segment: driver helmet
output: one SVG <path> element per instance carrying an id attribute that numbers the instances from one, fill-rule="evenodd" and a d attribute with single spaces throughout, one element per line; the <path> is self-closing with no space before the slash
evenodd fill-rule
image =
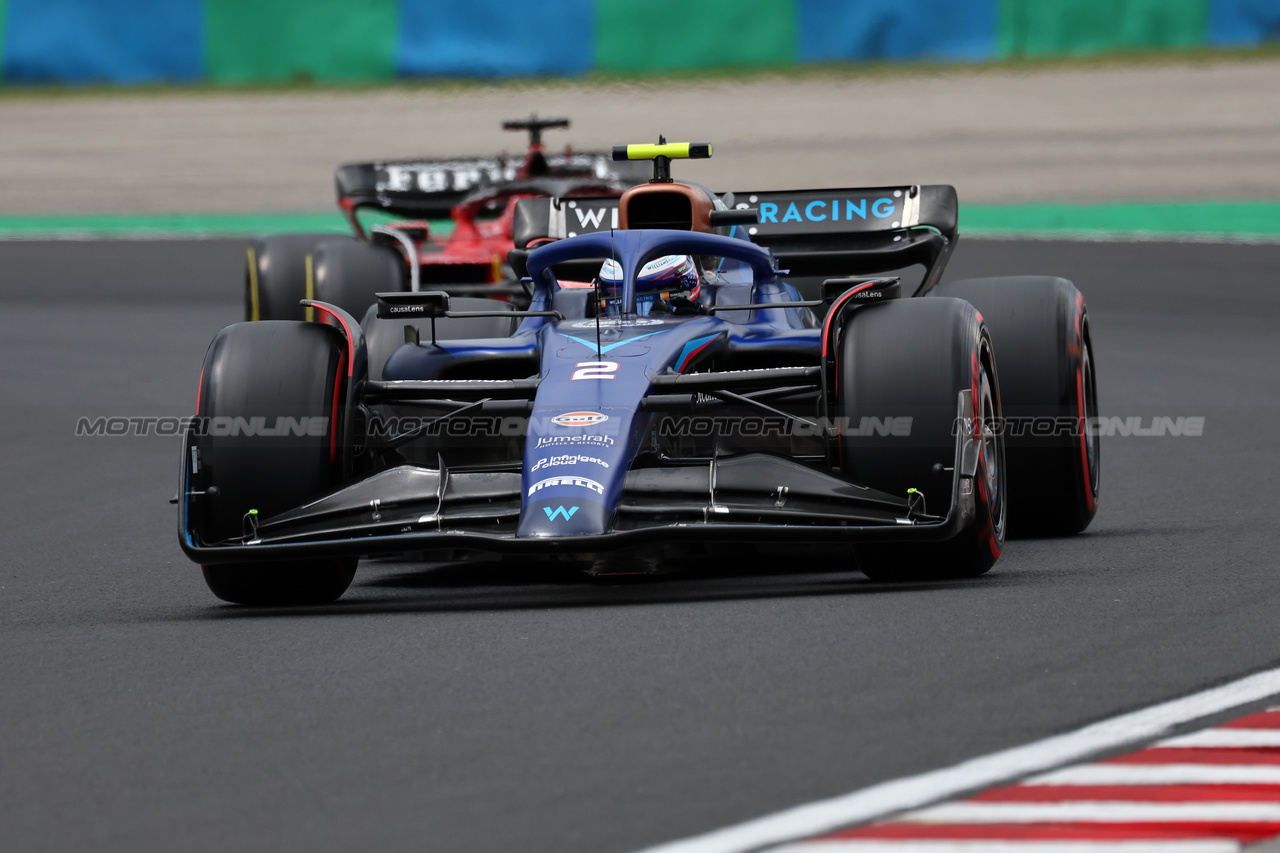
<path id="1" fill-rule="evenodd" d="M 668 255 L 653 260 L 643 266 L 636 277 L 637 315 L 642 316 L 651 313 L 696 313 L 701 289 L 700 275 L 694 259 L 688 255 Z M 612 292 L 620 291 L 623 283 L 623 272 L 621 266 L 610 258 L 602 266 L 600 273 L 600 284 Z"/>

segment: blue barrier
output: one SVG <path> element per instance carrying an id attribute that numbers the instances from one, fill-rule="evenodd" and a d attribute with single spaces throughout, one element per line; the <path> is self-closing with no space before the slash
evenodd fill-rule
<path id="1" fill-rule="evenodd" d="M 1045 41 L 1044 25 L 1034 32 L 1049 46 L 1026 54 L 1117 49 L 1134 41 L 1104 31 L 1111 9 L 1169 12 L 1158 19 L 1181 22 L 1177 40 L 1151 44 L 1246 46 L 1280 39 L 1280 0 L 1053 0 L 948 0 L 719 0 L 664 0 L 664 7 L 687 10 L 656 26 L 637 27 L 635 15 L 650 12 L 625 0 L 381 0 L 376 4 L 347 0 L 275 0 L 265 5 L 254 0 L 0 0 L 0 79 L 7 83 L 62 83 L 247 82 L 289 79 L 295 66 L 322 80 L 449 76 L 455 77 L 568 76 L 599 69 L 658 72 L 670 67 L 772 66 L 806 62 L 928 59 L 940 61 L 981 61 L 1013 53 L 1001 39 L 1026 39 L 1030 11 L 1041 25 L 1084 20 L 1085 30 Z M 741 40 L 742 27 L 726 26 L 746 15 L 754 26 L 752 44 Z M 671 66 L 672 43 L 685 50 Z M 1106 15 L 1069 15 L 1087 7 Z"/>
<path id="2" fill-rule="evenodd" d="M 4 28 L 3 77 L 6 82 L 31 83 L 140 83 L 160 81 L 195 82 L 203 74 L 203 12 L 201 0 L 8 0 Z"/>
<path id="3" fill-rule="evenodd" d="M 994 57 L 1000 0 L 802 0 L 798 0 L 798 57 L 802 62 L 847 60 L 928 58 L 971 61 Z"/>
<path id="4" fill-rule="evenodd" d="M 396 73 L 402 77 L 450 76 L 469 77 L 568 75 L 589 71 L 593 65 L 594 0 L 545 0 L 512 4 L 503 0 L 400 0 L 400 23 L 396 51 Z"/>
<path id="5" fill-rule="evenodd" d="M 1212 0 L 1209 15 L 1207 40 L 1209 44 L 1220 46 L 1244 46 L 1270 40 L 1280 40 L 1280 0 Z"/>

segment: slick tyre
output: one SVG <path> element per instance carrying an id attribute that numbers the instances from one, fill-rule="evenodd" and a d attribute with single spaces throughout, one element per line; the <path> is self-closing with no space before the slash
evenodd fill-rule
<path id="1" fill-rule="evenodd" d="M 353 238 L 330 234 L 290 234 L 267 237 L 253 241 L 246 250 L 245 297 L 245 319 L 249 321 L 264 320 L 304 320 L 304 309 L 298 302 L 307 296 L 307 279 L 306 258 L 321 243 L 355 242 Z"/>
<path id="2" fill-rule="evenodd" d="M 345 343 L 334 329 L 321 323 L 270 321 L 229 325 L 214 340 L 205 357 L 198 398 L 198 412 L 207 428 L 192 438 L 200 462 L 191 487 L 201 495 L 192 504 L 192 525 L 203 545 L 251 537 L 257 522 L 309 501 L 339 486 L 342 480 L 342 426 L 346 371 Z M 357 564 L 356 558 L 325 558 L 295 562 L 229 563 L 203 566 L 204 576 L 211 591 L 222 600 L 249 605 L 324 603 L 337 599 L 350 584 Z"/>
<path id="3" fill-rule="evenodd" d="M 971 391 L 975 416 L 984 426 L 977 473 L 972 486 L 972 520 L 956 535 L 946 541 L 857 545 L 853 551 L 859 568 L 871 579 L 882 581 L 940 580 L 973 577 L 987 572 L 1000 557 L 1005 535 L 1004 450 L 1000 435 L 991 428 L 1000 417 L 1000 388 L 990 336 L 973 306 L 956 299 L 900 299 L 858 310 L 843 329 L 839 345 L 838 413 L 848 420 L 840 438 L 839 454 L 842 471 L 856 482 L 905 498 L 910 488 L 924 494 L 924 512 L 944 516 L 951 500 L 953 472 L 940 470 L 954 467 L 959 393 Z M 876 429 L 892 418 L 893 429 Z"/>
<path id="4" fill-rule="evenodd" d="M 339 306 L 356 318 L 364 317 L 368 308 L 376 303 L 376 294 L 380 292 L 397 292 L 409 289 L 404 262 L 400 254 L 388 247 L 355 240 L 327 241 L 316 246 L 312 254 L 313 287 L 312 291 L 314 299 Z"/>
<path id="5" fill-rule="evenodd" d="M 1018 536 L 1060 536 L 1082 532 L 1095 516 L 1099 497 L 1100 450 L 1096 429 L 1091 428 L 1098 414 L 1094 356 L 1089 320 L 1083 295 L 1072 283 L 1061 278 L 1028 276 L 962 280 L 935 287 L 929 295 L 965 299 L 980 312 L 1000 355 L 1000 374 L 1008 471 L 1010 535 Z"/>

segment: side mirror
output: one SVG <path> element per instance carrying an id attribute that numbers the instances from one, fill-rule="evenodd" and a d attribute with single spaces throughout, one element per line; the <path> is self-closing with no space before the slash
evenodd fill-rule
<path id="1" fill-rule="evenodd" d="M 377 318 L 384 319 L 426 317 L 433 318 L 445 315 L 449 310 L 450 297 L 448 293 L 441 291 L 428 291 L 424 292 L 394 292 L 377 294 Z"/>
<path id="2" fill-rule="evenodd" d="M 527 265 L 527 260 L 530 250 L 514 248 L 507 252 L 507 260 L 513 271 L 517 279 L 524 279 L 529 277 Z"/>
<path id="3" fill-rule="evenodd" d="M 850 278 L 836 278 L 823 280 L 821 292 L 823 301 L 832 302 L 849 290 L 864 285 L 873 285 L 860 293 L 858 297 L 868 300 L 895 299 L 901 296 L 900 278 L 896 277 L 873 278 L 854 277 Z"/>

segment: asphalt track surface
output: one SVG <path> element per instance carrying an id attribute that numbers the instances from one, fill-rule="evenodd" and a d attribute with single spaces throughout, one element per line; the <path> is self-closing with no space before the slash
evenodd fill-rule
<path id="1" fill-rule="evenodd" d="M 1280 662 L 1277 441 L 1280 436 L 1280 245 L 969 242 L 960 244 L 951 275 L 1044 272 L 1070 276 L 1085 292 L 1093 320 L 1103 415 L 1206 417 L 1203 437 L 1104 438 L 1101 512 L 1078 538 L 1012 542 L 990 576 L 971 582 L 917 586 L 873 584 L 850 570 L 819 574 L 798 552 L 792 560 L 723 565 L 649 584 L 604 585 L 516 565 L 428 568 L 366 563 L 345 599 L 330 608 L 253 610 L 218 604 L 177 548 L 173 507 L 178 445 L 174 438 L 74 438 L 78 416 L 189 414 L 202 353 L 218 328 L 239 318 L 241 243 L 0 244 L 0 846 L 7 850 L 627 851 L 1012 746 L 1258 670 Z"/>

